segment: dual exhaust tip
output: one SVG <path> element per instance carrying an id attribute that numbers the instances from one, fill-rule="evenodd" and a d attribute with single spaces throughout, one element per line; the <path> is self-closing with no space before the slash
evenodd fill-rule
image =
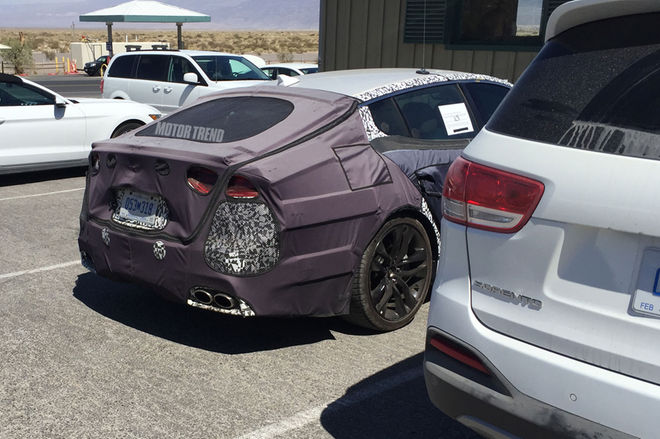
<path id="1" fill-rule="evenodd" d="M 198 286 L 191 289 L 187 304 L 194 307 L 226 314 L 235 315 L 245 317 L 254 317 L 255 313 L 251 306 L 243 300 L 226 293 L 214 291 L 208 288 Z"/>
<path id="2" fill-rule="evenodd" d="M 201 288 L 196 288 L 191 291 L 192 298 L 196 301 L 202 304 L 226 310 L 234 309 L 238 307 L 238 303 L 235 298 L 227 294 L 219 292 L 214 292 Z"/>

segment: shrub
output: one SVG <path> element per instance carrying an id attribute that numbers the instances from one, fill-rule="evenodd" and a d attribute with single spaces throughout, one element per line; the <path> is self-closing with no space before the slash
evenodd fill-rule
<path id="1" fill-rule="evenodd" d="M 28 45 L 23 45 L 17 40 L 11 40 L 8 44 L 10 49 L 3 51 L 3 59 L 13 64 L 15 73 L 20 74 L 24 73 L 33 65 L 32 51 Z"/>

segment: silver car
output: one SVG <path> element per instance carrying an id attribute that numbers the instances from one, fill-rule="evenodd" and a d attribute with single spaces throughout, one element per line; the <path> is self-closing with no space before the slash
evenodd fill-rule
<path id="1" fill-rule="evenodd" d="M 660 222 L 657 217 L 660 200 L 660 120 L 657 116 L 660 93 L 660 3 L 656 0 L 578 0 L 559 7 L 549 19 L 544 47 L 486 125 L 450 168 L 443 189 L 442 251 L 430 306 L 425 357 L 425 377 L 430 398 L 440 409 L 487 437 L 570 438 L 658 438 L 657 412 L 660 406 Z"/>

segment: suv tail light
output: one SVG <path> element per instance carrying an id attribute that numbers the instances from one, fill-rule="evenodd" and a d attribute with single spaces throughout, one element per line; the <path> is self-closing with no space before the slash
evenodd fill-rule
<path id="1" fill-rule="evenodd" d="M 203 195 L 207 195 L 211 191 L 217 180 L 218 176 L 214 171 L 200 167 L 191 167 L 187 173 L 187 182 L 190 187 L 197 192 Z"/>
<path id="2" fill-rule="evenodd" d="M 543 195 L 544 189 L 543 183 L 529 178 L 472 162 L 460 157 L 451 165 L 445 180 L 443 192 L 443 216 L 453 222 L 481 229 L 504 233 L 511 233 L 519 231 L 528 221 Z"/>
<path id="3" fill-rule="evenodd" d="M 429 345 L 441 352 L 471 368 L 476 370 L 486 375 L 491 375 L 491 373 L 484 363 L 473 353 L 464 347 L 448 339 L 437 336 L 432 336 L 429 340 Z"/>
<path id="4" fill-rule="evenodd" d="M 230 180 L 226 190 L 226 196 L 232 198 L 250 199 L 258 197 L 259 193 L 252 183 L 246 178 L 242 176 L 238 175 L 233 175 Z"/>

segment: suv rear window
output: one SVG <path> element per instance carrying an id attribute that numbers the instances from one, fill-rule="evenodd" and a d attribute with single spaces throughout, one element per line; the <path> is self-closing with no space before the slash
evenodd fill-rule
<path id="1" fill-rule="evenodd" d="M 660 96 L 660 13 L 620 17 L 589 23 L 567 30 L 548 42 L 510 92 L 486 126 L 489 130 L 517 137 L 569 147 L 628 156 L 660 159 L 660 119 L 656 117 Z"/>
<path id="2" fill-rule="evenodd" d="M 136 56 L 132 56 L 120 56 L 116 57 L 112 63 L 112 68 L 108 72 L 108 77 L 132 78 L 133 74 L 133 70 L 134 62 L 137 58 Z"/>
<path id="3" fill-rule="evenodd" d="M 149 125 L 135 135 L 144 136 L 182 139 L 205 143 L 227 143 L 241 140 L 255 136 L 263 132 L 284 120 L 290 115 L 294 107 L 291 102 L 281 99 L 266 97 L 247 97 L 239 97 L 221 98 L 190 107 L 155 123 Z"/>

